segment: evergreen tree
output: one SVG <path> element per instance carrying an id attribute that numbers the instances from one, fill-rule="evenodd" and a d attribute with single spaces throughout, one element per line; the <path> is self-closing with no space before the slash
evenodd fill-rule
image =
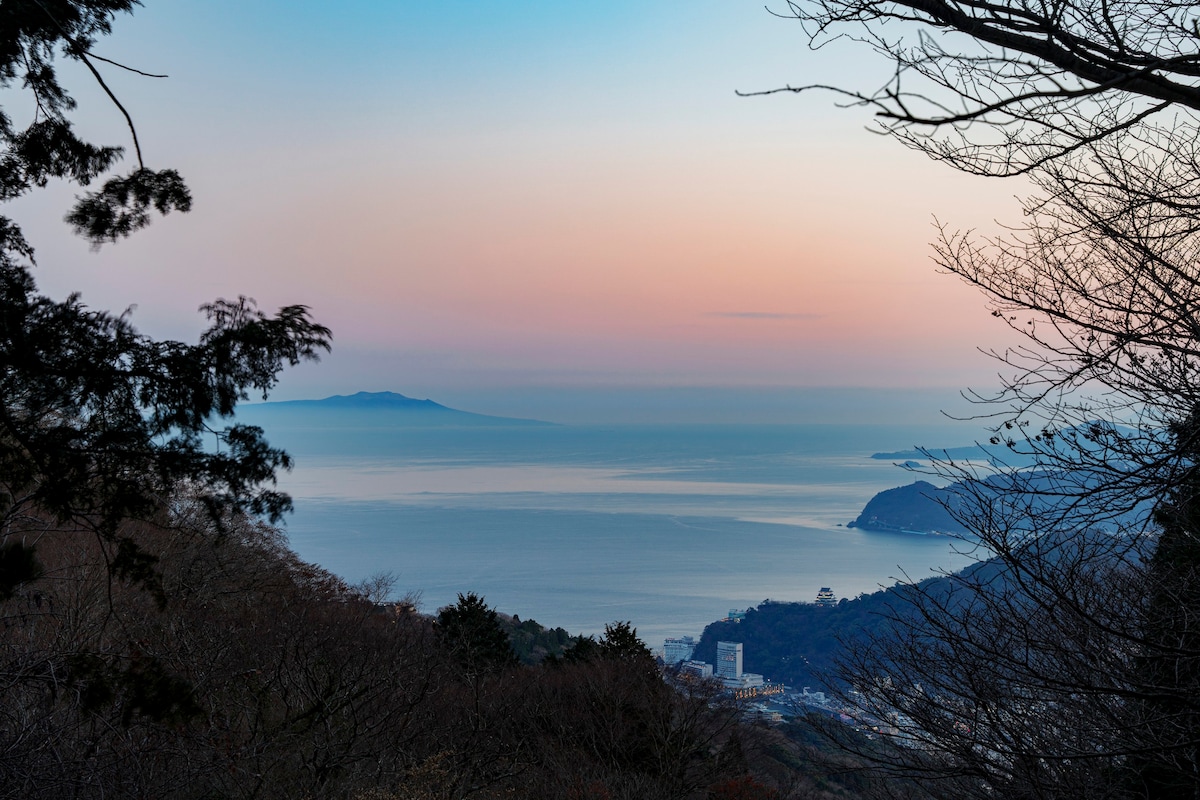
<path id="1" fill-rule="evenodd" d="M 1164 800 L 1194 800 L 1200 790 L 1200 460 L 1200 418 L 1195 414 L 1171 428 L 1177 451 L 1193 454 L 1191 472 L 1158 508 L 1155 517 L 1161 529 L 1155 550 L 1147 566 L 1144 632 L 1138 662 L 1140 723 L 1147 741 L 1157 741 L 1157 745 L 1132 757 L 1134 791 Z"/>
<path id="2" fill-rule="evenodd" d="M 220 531 L 231 515 L 263 515 L 275 521 L 290 508 L 290 498 L 274 489 L 276 471 L 291 467 L 287 454 L 268 445 L 258 427 L 221 424 L 252 391 L 266 397 L 283 367 L 314 359 L 330 347 L 330 330 L 312 321 L 305 306 L 289 306 L 268 317 L 250 299 L 218 300 L 200 307 L 211 323 L 197 344 L 155 340 L 138 332 L 128 317 L 90 309 L 75 295 L 59 302 L 38 294 L 30 271 L 35 251 L 12 220 L 0 216 L 0 549 L 0 599 L 41 573 L 27 528 L 30 519 L 41 518 L 97 534 L 109 544 L 104 551 L 111 574 L 154 588 L 153 558 L 118 530 L 123 520 L 161 518 L 181 492 L 198 498 Z M 99 190 L 84 193 L 67 219 L 94 244 L 112 242 L 149 223 L 149 212 L 188 211 L 192 197 L 174 170 L 153 171 L 145 165 L 133 120 L 104 80 L 102 69 L 129 69 L 93 52 L 97 38 L 110 33 L 117 13 L 132 11 L 135 0 L 14 0 L 0 5 L 0 88 L 18 88 L 32 95 L 38 109 L 29 125 L 18 129 L 0 107 L 0 202 L 17 198 L 57 177 L 85 188 L 115 167 L 125 150 L 86 142 L 77 136 L 69 115 L 76 105 L 55 71 L 58 57 L 82 63 L 127 122 L 137 164 L 127 175 L 108 177 Z"/>
<path id="3" fill-rule="evenodd" d="M 606 625 L 603 636 L 599 642 L 599 649 L 602 655 L 607 658 L 616 658 L 635 661 L 652 658 L 650 651 L 637 635 L 636 630 L 629 621 L 618 621 Z"/>
<path id="4" fill-rule="evenodd" d="M 472 592 L 465 595 L 460 593 L 456 604 L 442 608 L 437 615 L 437 629 L 442 641 L 454 660 L 465 675 L 472 676 L 498 673 L 517 665 L 517 658 L 493 608 L 488 607 L 483 597 Z"/>
<path id="5" fill-rule="evenodd" d="M 196 344 L 156 340 L 137 331 L 128 312 L 118 315 L 88 308 L 77 294 L 58 301 L 38 293 L 31 272 L 35 251 L 13 220 L 0 215 L 0 600 L 11 614 L 42 597 L 31 585 L 45 573 L 36 548 L 56 530 L 98 544 L 81 550 L 114 580 L 144 587 L 160 609 L 169 603 L 158 565 L 160 548 L 135 535 L 137 521 L 149 522 L 163 537 L 183 528 L 226 536 L 255 516 L 277 521 L 292 505 L 275 487 L 276 472 L 292 466 L 288 454 L 268 444 L 257 427 L 228 423 L 238 403 L 254 393 L 266 397 L 284 367 L 316 358 L 330 347 L 330 330 L 312 321 L 305 306 L 291 306 L 267 316 L 248 298 L 220 299 L 200 307 L 210 324 Z M 104 70 L 131 69 L 95 53 L 96 40 L 110 32 L 117 15 L 137 7 L 135 0 L 7 0 L 0 5 L 0 88 L 31 98 L 35 113 L 23 129 L 0 106 L 0 202 L 12 201 L 58 178 L 84 189 L 66 220 L 95 246 L 113 242 L 148 224 L 151 212 L 189 211 L 192 197 L 178 172 L 147 167 L 133 120 L 105 80 Z M 79 634 L 49 652 L 37 669 L 6 667 L 10 695 L 23 682 L 45 687 L 51 699 L 59 695 L 48 674 L 76 689 L 90 714 L 125 697 L 127 711 L 117 721 L 127 728 L 134 714 L 175 722 L 199 708 L 191 684 L 168 662 L 133 640 L 91 648 Z M 127 125 L 136 165 L 126 174 L 113 174 L 125 148 L 88 142 L 77 136 L 70 116 L 76 105 L 56 70 L 57 59 L 79 62 L 98 84 Z M 5 732 L 17 743 L 28 735 L 21 722 Z M 103 178 L 98 190 L 85 189 Z"/>
<path id="6" fill-rule="evenodd" d="M 35 98 L 37 112 L 25 128 L 14 127 L 11 118 L 0 110 L 0 200 L 7 201 L 46 185 L 51 178 L 64 179 L 85 188 L 113 168 L 124 157 L 124 147 L 90 143 L 78 137 L 69 115 L 76 105 L 68 89 L 59 80 L 55 60 L 62 58 L 80 63 L 89 72 L 126 122 L 137 166 L 126 175 L 109 177 L 98 191 L 84 192 L 67 218 L 77 231 L 97 245 L 124 237 L 150 223 L 150 209 L 165 214 L 173 210 L 189 211 L 192 198 L 183 180 L 174 169 L 156 170 L 146 167 L 133 119 L 103 78 L 103 69 L 126 69 L 150 78 L 160 78 L 114 62 L 94 52 L 97 39 L 110 33 L 117 14 L 133 12 L 138 0 L 7 0 L 0 8 L 0 87 L 9 88 L 15 84 Z M 32 251 L 11 219 L 0 217 L 0 249 L 32 257 Z"/>

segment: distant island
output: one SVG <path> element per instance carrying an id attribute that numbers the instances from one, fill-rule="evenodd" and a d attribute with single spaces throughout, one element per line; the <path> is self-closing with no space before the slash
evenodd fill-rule
<path id="1" fill-rule="evenodd" d="M 391 391 L 377 392 L 361 391 L 351 395 L 337 395 L 319 399 L 268 402 L 242 405 L 238 410 L 238 417 L 246 420 L 267 419 L 281 422 L 311 424 L 323 427 L 356 427 L 368 422 L 373 426 L 416 427 L 461 426 L 549 426 L 553 423 L 536 420 L 485 415 L 454 409 L 428 399 L 416 399 Z"/>

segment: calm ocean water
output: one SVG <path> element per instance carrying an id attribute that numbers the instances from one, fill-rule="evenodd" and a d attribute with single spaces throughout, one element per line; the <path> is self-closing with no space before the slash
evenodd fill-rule
<path id="1" fill-rule="evenodd" d="M 869 459 L 872 452 L 963 444 L 961 430 L 926 426 L 771 425 L 559 426 L 519 428 L 268 428 L 270 438 L 291 450 L 298 465 L 281 483 L 296 499 L 297 512 L 287 521 L 290 538 L 299 554 L 355 582 L 383 571 L 397 576 L 397 592 L 418 592 L 428 612 L 454 600 L 458 592 L 475 591 L 500 610 L 577 632 L 596 633 L 613 620 L 630 620 L 653 647 L 666 636 L 698 634 L 706 623 L 763 600 L 812 600 L 820 586 L 832 586 L 840 597 L 873 591 L 903 575 L 921 579 L 937 569 L 957 569 L 969 562 L 953 541 L 941 538 L 864 532 L 843 527 L 876 492 L 917 478 L 888 462 Z"/>

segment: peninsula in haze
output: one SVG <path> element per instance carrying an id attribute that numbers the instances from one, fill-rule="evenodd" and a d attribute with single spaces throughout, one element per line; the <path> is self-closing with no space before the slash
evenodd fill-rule
<path id="1" fill-rule="evenodd" d="M 280 422 L 318 424 L 323 427 L 359 427 L 363 425 L 394 427 L 505 426 L 548 426 L 554 423 L 537 420 L 486 415 L 450 408 L 429 399 L 417 399 L 393 392 L 360 392 L 350 395 L 337 395 L 320 399 L 267 402 L 240 406 L 237 416 L 244 421 L 272 420 Z"/>

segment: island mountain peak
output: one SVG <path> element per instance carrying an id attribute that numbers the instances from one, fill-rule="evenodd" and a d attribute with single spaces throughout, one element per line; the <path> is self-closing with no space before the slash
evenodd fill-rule
<path id="1" fill-rule="evenodd" d="M 335 395 L 312 401 L 291 401 L 289 402 L 312 403 L 328 406 L 351 407 L 425 409 L 431 410 L 435 409 L 454 410 L 428 399 L 417 399 L 395 392 L 388 391 L 374 392 L 360 391 L 350 395 Z M 281 405 L 290 401 L 282 401 Z"/>
<path id="2" fill-rule="evenodd" d="M 361 391 L 348 395 L 334 395 L 323 398 L 268 402 L 243 405 L 239 410 L 239 417 L 250 418 L 265 414 L 273 418 L 293 422 L 304 420 L 323 427 L 347 425 L 359 426 L 367 419 L 386 426 L 474 426 L 547 425 L 551 423 L 534 420 L 494 416 L 463 411 L 446 406 L 429 399 L 417 399 L 392 391 L 369 392 Z"/>

